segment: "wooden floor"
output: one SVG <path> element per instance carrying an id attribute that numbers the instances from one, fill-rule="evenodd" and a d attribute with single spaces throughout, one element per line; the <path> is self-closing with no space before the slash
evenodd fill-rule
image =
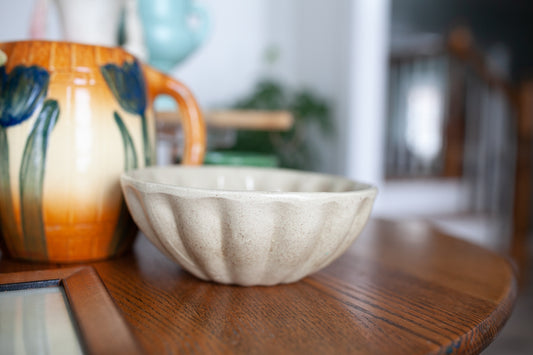
<path id="1" fill-rule="evenodd" d="M 530 262 L 528 277 L 528 282 L 525 287 L 521 292 L 514 310 L 510 318 L 505 326 L 494 342 L 481 354 L 486 355 L 498 355 L 502 354 L 509 355 L 528 355 L 533 354 L 533 262 Z M 533 240 L 528 251 L 530 256 L 529 260 L 533 260 Z"/>

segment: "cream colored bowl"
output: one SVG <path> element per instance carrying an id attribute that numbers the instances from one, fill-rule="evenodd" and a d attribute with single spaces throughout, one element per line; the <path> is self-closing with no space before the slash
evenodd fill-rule
<path id="1" fill-rule="evenodd" d="M 209 166 L 194 167 L 172 166 L 145 168 L 124 173 L 121 178 L 122 187 L 129 210 L 140 229 L 158 249 L 198 278 L 228 284 L 249 285 L 269 285 L 294 282 L 326 266 L 342 254 L 357 237 L 368 220 L 377 191 L 375 187 L 334 176 L 280 169 Z"/>

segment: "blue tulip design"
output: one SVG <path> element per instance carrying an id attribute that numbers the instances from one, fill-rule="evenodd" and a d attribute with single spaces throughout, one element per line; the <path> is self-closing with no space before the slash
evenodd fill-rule
<path id="1" fill-rule="evenodd" d="M 12 201 L 10 180 L 9 161 L 9 147 L 7 135 L 7 128 L 20 124 L 32 116 L 37 107 L 41 105 L 46 95 L 49 82 L 49 73 L 43 68 L 36 66 L 17 66 L 8 74 L 4 65 L 0 69 L 0 193 L 3 197 L 0 202 L 0 217 L 2 232 L 7 236 L 15 236 L 19 234 L 18 230 L 15 224 L 15 215 Z"/>
<path id="2" fill-rule="evenodd" d="M 101 72 L 108 86 L 122 108 L 129 113 L 139 115 L 141 119 L 145 165 L 149 165 L 153 162 L 151 148 L 149 137 L 147 120 L 145 114 L 147 105 L 146 98 L 146 88 L 143 74 L 137 59 L 132 62 L 125 62 L 120 66 L 113 64 L 108 64 L 101 66 Z"/>
<path id="3" fill-rule="evenodd" d="M 35 110 L 43 101 L 46 95 L 49 81 L 49 75 L 46 70 L 37 66 L 32 66 L 28 67 L 22 66 L 17 66 L 7 75 L 3 65 L 0 69 L 0 125 L 4 128 L 16 125 L 26 120 L 33 114 Z"/>

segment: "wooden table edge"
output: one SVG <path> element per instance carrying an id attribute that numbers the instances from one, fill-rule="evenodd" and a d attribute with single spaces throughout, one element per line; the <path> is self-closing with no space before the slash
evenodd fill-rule
<path id="1" fill-rule="evenodd" d="M 502 259 L 508 270 L 511 280 L 509 287 L 503 294 L 502 299 L 494 303 L 496 307 L 492 313 L 491 317 L 485 319 L 474 328 L 463 335 L 453 340 L 443 348 L 435 353 L 438 354 L 451 354 L 462 353 L 466 349 L 460 347 L 466 343 L 470 353 L 477 354 L 481 352 L 491 344 L 503 328 L 512 314 L 518 295 L 519 288 L 518 285 L 519 271 L 518 267 L 514 261 L 510 256 L 500 254 L 483 246 L 445 232 L 427 220 L 426 222 L 429 228 L 432 232 L 450 238 L 458 239 L 465 243 L 473 245 L 486 251 Z M 483 335 L 474 336 L 475 332 L 481 332 Z M 392 222 L 385 220 L 379 220 L 382 222 Z"/>

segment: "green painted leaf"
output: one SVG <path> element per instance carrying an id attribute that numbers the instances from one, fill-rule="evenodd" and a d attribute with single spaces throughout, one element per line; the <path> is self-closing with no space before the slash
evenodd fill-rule
<path id="1" fill-rule="evenodd" d="M 57 101 L 53 100 L 46 100 L 27 139 L 22 159 L 20 175 L 21 220 L 25 246 L 28 252 L 45 258 L 47 254 L 46 242 L 42 209 L 42 197 L 45 167 L 47 149 L 49 137 L 57 122 L 59 114 L 59 107 Z"/>
<path id="2" fill-rule="evenodd" d="M 125 164 L 124 169 L 126 171 L 137 168 L 137 155 L 132 138 L 120 115 L 116 112 L 114 112 L 114 118 L 116 123 L 119 128 L 122 138 L 125 157 Z"/>
<path id="3" fill-rule="evenodd" d="M 13 210 L 12 194 L 10 181 L 9 158 L 9 148 L 6 130 L 6 128 L 0 126 L 0 206 L 0 231 L 9 250 L 13 253 L 16 249 L 15 244 L 15 240 L 20 240 L 19 233 L 16 225 L 14 209 Z"/>
<path id="4" fill-rule="evenodd" d="M 142 131 L 143 139 L 144 156 L 145 162 L 145 166 L 150 166 L 153 162 L 151 149 L 150 138 L 149 140 L 148 129 L 147 119 L 144 113 L 141 116 Z"/>
<path id="5" fill-rule="evenodd" d="M 7 55 L 1 50 L 0 51 L 0 66 L 4 66 L 5 62 L 6 64 L 7 59 Z"/>
<path id="6" fill-rule="evenodd" d="M 135 225 L 130 215 L 127 206 L 122 198 L 118 221 L 109 247 L 110 254 L 114 254 L 121 251 L 119 248 L 125 248 L 127 243 L 125 241 L 136 232 Z M 121 133 L 125 158 L 124 165 L 124 170 L 126 171 L 138 168 L 137 159 L 137 155 L 132 138 L 120 115 L 116 112 L 114 112 L 114 119 Z"/>

